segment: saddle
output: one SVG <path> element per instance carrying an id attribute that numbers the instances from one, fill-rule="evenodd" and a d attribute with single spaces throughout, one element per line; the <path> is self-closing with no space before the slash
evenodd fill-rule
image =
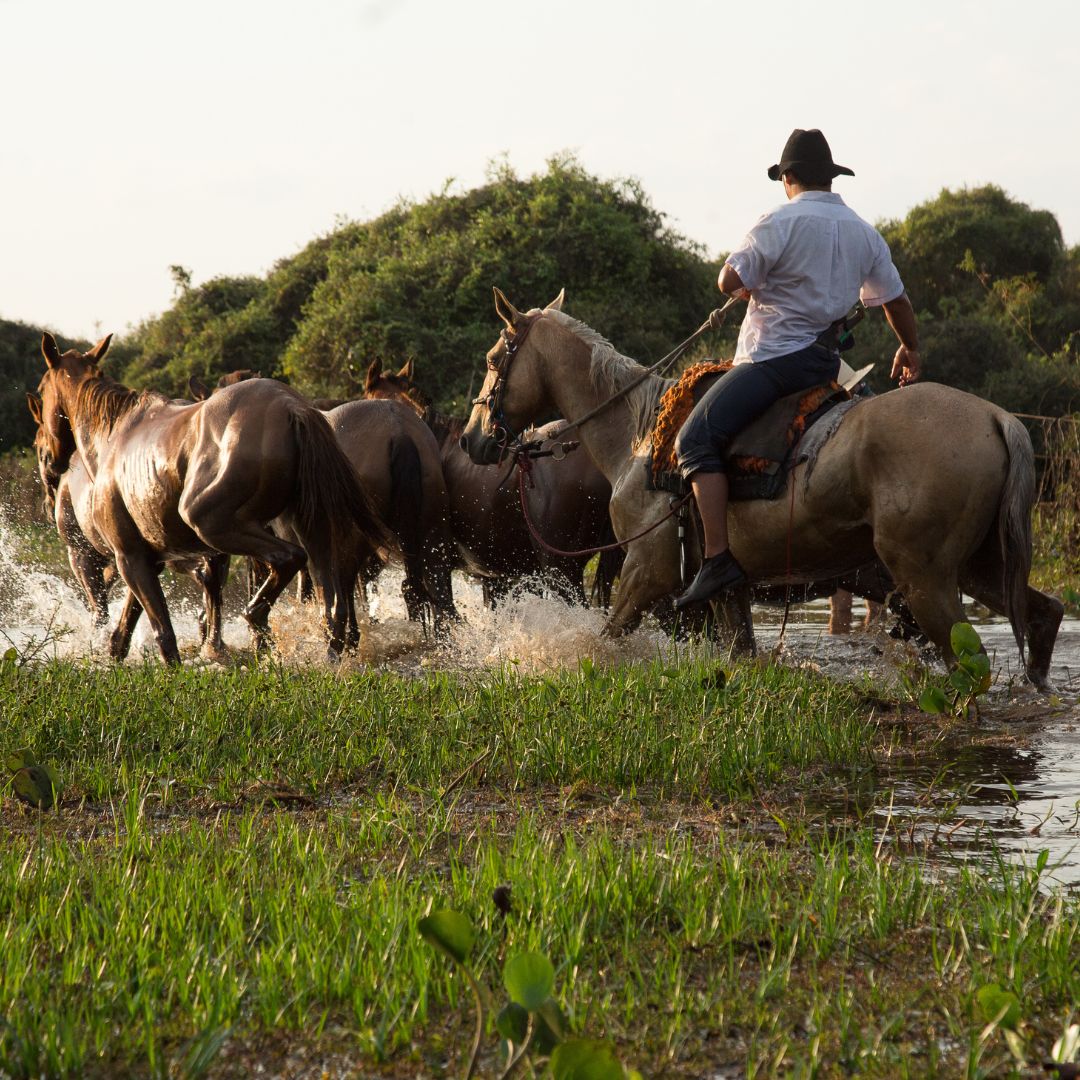
<path id="1" fill-rule="evenodd" d="M 763 414 L 737 435 L 724 454 L 732 500 L 773 499 L 784 490 L 789 470 L 818 450 L 852 403 L 850 393 L 838 383 L 830 382 L 781 398 Z M 646 462 L 649 488 L 684 494 L 690 487 L 678 472 L 674 441 L 693 408 L 717 378 L 733 366 L 730 362 L 703 361 L 690 367 L 662 396 L 652 436 L 652 455 Z M 828 431 L 819 431 L 812 447 L 804 438 L 808 430 L 827 414 L 839 408 Z"/>

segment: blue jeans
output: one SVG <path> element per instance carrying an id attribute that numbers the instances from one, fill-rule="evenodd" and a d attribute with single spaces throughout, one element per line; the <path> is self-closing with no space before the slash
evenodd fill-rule
<path id="1" fill-rule="evenodd" d="M 721 472 L 725 470 L 723 454 L 736 435 L 782 397 L 835 380 L 839 371 L 839 354 L 821 345 L 814 344 L 790 354 L 758 362 L 738 364 L 718 378 L 694 408 L 680 431 L 676 441 L 676 455 L 681 476 L 689 480 L 696 472 Z"/>

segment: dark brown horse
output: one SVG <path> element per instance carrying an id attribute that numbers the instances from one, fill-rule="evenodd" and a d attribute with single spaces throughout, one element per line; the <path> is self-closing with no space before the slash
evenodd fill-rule
<path id="1" fill-rule="evenodd" d="M 403 595 L 410 619 L 426 622 L 426 614 L 432 614 L 436 634 L 442 634 L 458 617 L 451 590 L 451 570 L 454 563 L 454 548 L 449 526 L 449 501 L 436 438 L 410 407 L 395 401 L 356 401 L 343 404 L 326 413 L 326 418 L 370 498 L 374 510 L 395 543 L 405 568 Z M 365 583 L 377 574 L 383 563 L 374 560 L 361 570 Z M 355 614 L 351 615 L 351 631 L 356 633 Z"/>
<path id="2" fill-rule="evenodd" d="M 437 635 L 441 635 L 458 616 L 453 600 L 450 575 L 454 560 L 454 545 L 449 533 L 449 502 L 436 438 L 411 406 L 392 401 L 364 401 L 340 402 L 328 409 L 312 401 L 327 417 L 328 422 L 392 540 L 406 572 L 402 590 L 409 619 L 427 624 L 430 617 Z M 218 379 L 217 390 L 260 376 L 251 370 L 237 370 Z M 361 590 L 379 574 L 385 561 L 373 559 L 361 569 Z M 194 400 L 207 400 L 213 391 L 194 375 L 188 382 Z M 349 642 L 356 644 L 360 635 L 353 604 L 349 616 Z M 301 587 L 301 599 L 310 599 L 311 590 Z"/>
<path id="3" fill-rule="evenodd" d="M 523 516 L 517 483 L 510 466 L 492 467 L 475 465 L 458 444 L 466 423 L 431 410 L 413 379 L 414 369 L 411 359 L 394 375 L 384 372 L 378 359 L 368 369 L 365 385 L 365 398 L 398 400 L 408 404 L 427 421 L 439 443 L 451 510 L 451 529 L 461 557 L 461 568 L 483 580 L 486 600 L 492 604 L 519 579 L 530 577 L 547 580 L 566 599 L 584 603 L 583 572 L 590 556 L 563 557 L 546 552 L 534 539 Z M 526 497 L 530 519 L 547 544 L 565 551 L 575 551 L 609 543 L 613 538 L 607 507 L 611 494 L 610 485 L 585 452 L 577 450 L 559 461 L 551 457 L 536 459 Z M 622 552 L 603 555 L 597 577 L 599 600 L 604 607 L 610 600 L 611 584 L 622 562 Z M 557 421 L 533 432 L 534 438 L 555 440 L 562 422 Z"/>
<path id="4" fill-rule="evenodd" d="M 56 451 L 42 423 L 41 401 L 36 395 L 27 394 L 28 406 L 37 426 L 34 443 L 45 506 L 66 546 L 71 569 L 86 597 L 95 629 L 103 629 L 109 621 L 108 594 L 118 576 L 115 562 L 93 521 L 93 484 L 79 454 L 74 453 L 62 474 L 55 470 Z M 191 576 L 203 590 L 203 608 L 199 616 L 202 653 L 207 659 L 221 661 L 228 655 L 222 637 L 222 593 L 228 576 L 229 556 L 219 555 L 196 559 L 169 560 L 168 565 L 173 571 Z M 118 659 L 126 654 L 142 608 L 136 601 L 129 601 L 125 606 L 125 623 L 118 633 Z"/>
<path id="5" fill-rule="evenodd" d="M 264 379 L 241 382 L 198 404 L 177 403 L 153 393 L 131 391 L 105 376 L 98 367 L 108 348 L 111 334 L 85 355 L 72 350 L 62 354 L 50 334 L 41 342 L 47 368 L 41 382 L 42 425 L 57 448 L 56 469 L 62 472 L 77 450 L 94 484 L 92 520 L 130 591 L 129 601 L 145 608 L 164 660 L 179 662 L 176 640 L 158 576 L 160 565 L 170 560 L 226 553 L 251 557 L 266 568 L 269 576 L 244 611 L 260 648 L 269 641 L 268 613 L 276 597 L 303 565 L 309 564 L 323 603 L 331 653 L 336 656 L 343 648 L 349 604 L 358 568 L 384 540 L 384 534 L 354 473 L 322 415 L 286 386 Z M 300 544 L 275 537 L 269 526 L 279 519 Z M 117 656 L 123 643 L 114 631 L 110 651 Z"/>
<path id="6" fill-rule="evenodd" d="M 729 510 L 732 549 L 752 581 L 767 585 L 821 581 L 881 562 L 922 630 L 953 661 L 949 630 L 963 615 L 959 589 L 1009 618 L 1031 682 L 1044 688 L 1064 605 L 1027 585 L 1032 550 L 1031 513 L 1035 497 L 1034 455 L 1028 433 L 1016 418 L 984 400 L 942 385 L 920 383 L 858 402 L 821 449 L 815 464 L 799 464 L 788 479 L 788 492 L 775 501 L 737 502 Z M 631 537 L 662 519 L 669 499 L 647 486 L 644 463 L 650 455 L 654 409 L 667 384 L 622 355 L 593 330 L 561 312 L 561 298 L 544 309 L 521 313 L 496 289 L 496 310 L 506 329 L 488 355 L 488 373 L 464 437 L 476 462 L 496 461 L 502 451 L 496 428 L 518 433 L 538 416 L 553 410 L 580 419 L 623 389 L 625 394 L 580 429 L 580 438 L 613 486 L 611 514 L 618 535 Z M 669 520 L 630 544 L 615 608 L 605 630 L 614 635 L 631 629 L 650 606 L 679 587 L 675 525 Z"/>

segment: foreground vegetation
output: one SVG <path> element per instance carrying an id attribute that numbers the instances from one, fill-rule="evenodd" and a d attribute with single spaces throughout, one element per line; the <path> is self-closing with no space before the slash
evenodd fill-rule
<path id="1" fill-rule="evenodd" d="M 725 1069 L 752 1075 L 1005 1075 L 1025 1053 L 1035 1061 L 1065 1029 L 1079 990 L 1076 900 L 1039 889 L 1040 870 L 958 868 L 934 880 L 856 820 L 811 829 L 804 804 L 840 779 L 873 778 L 875 758 L 899 751 L 928 724 L 864 693 L 799 671 L 749 665 L 727 669 L 697 661 L 521 677 L 513 671 L 407 679 L 381 672 L 342 677 L 318 671 L 99 669 L 63 664 L 21 667 L 11 659 L 0 666 L 6 748 L 29 746 L 62 777 L 58 811 L 30 812 L 8 794 L 0 811 L 9 840 L 0 858 L 0 1070 L 15 1076 L 222 1075 L 309 1070 L 392 1076 L 460 1075 L 471 1038 L 469 994 L 416 931 L 432 908 L 458 908 L 480 928 L 475 958 L 481 980 L 493 986 L 508 954 L 541 950 L 554 960 L 556 994 L 574 1032 L 611 1040 L 622 1059 L 647 1074 L 699 1076 Z M 494 1036 L 482 1064 L 496 1071 Z"/>

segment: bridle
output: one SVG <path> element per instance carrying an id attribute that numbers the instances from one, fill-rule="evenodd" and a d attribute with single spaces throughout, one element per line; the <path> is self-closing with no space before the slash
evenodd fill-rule
<path id="1" fill-rule="evenodd" d="M 488 411 L 487 434 L 499 445 L 501 454 L 505 455 L 513 444 L 520 442 L 520 435 L 512 432 L 507 425 L 503 405 L 506 384 L 512 362 L 525 341 L 531 329 L 544 316 L 542 311 L 534 316 L 527 317 L 514 327 L 506 326 L 499 333 L 505 349 L 498 358 L 487 362 L 488 369 L 495 373 L 495 379 L 488 393 L 473 400 L 472 405 L 484 405 Z"/>

